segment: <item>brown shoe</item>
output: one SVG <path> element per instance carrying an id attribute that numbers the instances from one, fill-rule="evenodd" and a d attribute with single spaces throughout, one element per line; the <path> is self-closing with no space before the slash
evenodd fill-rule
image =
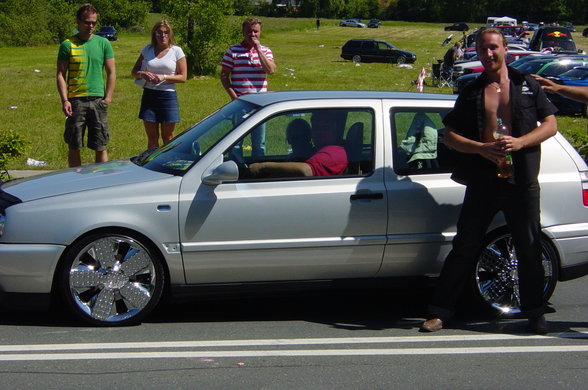
<path id="1" fill-rule="evenodd" d="M 545 318 L 542 314 L 541 316 L 528 319 L 528 329 L 533 333 L 539 334 L 540 335 L 544 335 L 548 333 L 548 328 L 547 323 Z"/>
<path id="2" fill-rule="evenodd" d="M 421 332 L 435 332 L 441 330 L 443 327 L 443 320 L 439 318 L 432 318 L 422 323 L 420 329 Z"/>

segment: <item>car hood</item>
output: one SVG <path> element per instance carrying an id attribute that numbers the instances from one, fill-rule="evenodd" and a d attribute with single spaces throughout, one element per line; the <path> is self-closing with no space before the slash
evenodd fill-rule
<path id="1" fill-rule="evenodd" d="M 18 198 L 23 202 L 71 193 L 121 185 L 126 185 L 165 178 L 171 175 L 149 170 L 136 165 L 129 160 L 121 160 L 55 171 L 30 177 L 12 180 L 3 184 L 0 189 Z"/>

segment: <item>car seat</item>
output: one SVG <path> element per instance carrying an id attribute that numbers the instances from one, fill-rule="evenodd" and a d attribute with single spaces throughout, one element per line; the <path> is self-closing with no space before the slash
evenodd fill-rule
<path id="1" fill-rule="evenodd" d="M 348 165 L 346 172 L 348 174 L 355 174 L 353 175 L 361 174 L 361 166 L 363 147 L 363 140 L 364 124 L 360 122 L 356 122 L 348 129 L 345 139 L 344 146 L 347 153 Z"/>

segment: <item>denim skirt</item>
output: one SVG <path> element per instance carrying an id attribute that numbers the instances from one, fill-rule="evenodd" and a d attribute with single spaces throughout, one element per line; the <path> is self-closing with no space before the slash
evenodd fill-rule
<path id="1" fill-rule="evenodd" d="M 140 107 L 139 118 L 149 122 L 164 123 L 176 123 L 180 121 L 179 110 L 176 91 L 161 91 L 144 88 Z"/>

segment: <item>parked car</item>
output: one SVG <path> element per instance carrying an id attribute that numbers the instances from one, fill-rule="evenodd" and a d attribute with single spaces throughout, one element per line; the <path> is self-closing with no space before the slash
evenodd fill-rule
<path id="1" fill-rule="evenodd" d="M 469 26 L 465 23 L 461 22 L 463 23 L 455 23 L 449 26 L 444 27 L 444 31 L 467 31 L 469 30 Z"/>
<path id="2" fill-rule="evenodd" d="M 525 22 L 522 23 L 526 31 L 534 31 L 538 29 L 539 28 L 539 24 L 535 23 Z"/>
<path id="3" fill-rule="evenodd" d="M 577 54 L 578 50 L 573 39 L 571 32 L 566 27 L 544 26 L 537 29 L 534 33 L 529 44 L 529 50 L 541 51 L 551 47 L 554 52 L 564 54 Z"/>
<path id="4" fill-rule="evenodd" d="M 588 37 L 588 28 L 585 28 L 582 33 L 583 37 Z"/>
<path id="5" fill-rule="evenodd" d="M 176 137 L 165 146 L 133 158 L 73 168 L 6 182 L 0 186 L 0 290 L 8 302 L 16 304 L 20 296 L 39 303 L 46 296 L 81 320 L 94 325 L 124 325 L 139 322 L 161 302 L 181 294 L 215 291 L 224 295 L 271 284 L 272 292 L 285 288 L 329 285 L 356 286 L 363 283 L 397 286 L 399 281 L 437 275 L 451 247 L 465 187 L 449 179 L 456 153 L 444 146 L 442 117 L 454 106 L 454 95 L 376 91 L 285 91 L 240 96 Z M 585 275 L 588 271 L 588 166 L 560 133 L 543 143 L 540 179 L 542 191 L 542 260 L 545 268 L 544 297 L 549 298 L 557 282 Z M 254 162 L 290 161 L 292 151 L 285 138 L 294 121 L 308 127 L 312 116 L 327 109 L 347 155 L 348 167 L 342 175 L 310 177 L 252 177 L 250 167 Z M 499 214 L 488 229 L 485 249 L 470 272 L 468 297 L 476 297 L 482 306 L 508 314 L 519 310 L 517 260 L 504 218 Z M 422 130 L 414 126 L 422 114 L 439 135 L 427 159 L 417 158 L 409 142 Z M 266 127 L 266 155 L 254 157 L 249 149 L 236 146 L 250 144 L 251 133 L 260 126 Z"/>
<path id="6" fill-rule="evenodd" d="M 118 40 L 117 31 L 114 26 L 101 26 L 99 30 L 96 33 L 96 35 L 103 37 L 109 40 L 110 41 L 114 41 Z"/>
<path id="7" fill-rule="evenodd" d="M 367 26 L 365 23 L 361 22 L 361 20 L 353 18 L 351 19 L 341 20 L 339 24 L 340 26 L 347 27 L 355 27 L 366 28 Z"/>
<path id="8" fill-rule="evenodd" d="M 416 60 L 416 54 L 405 50 L 398 49 L 392 44 L 388 42 L 369 39 L 353 39 L 348 41 L 343 45 L 340 56 L 344 59 L 353 61 L 357 63 L 362 62 L 380 62 L 404 64 L 405 63 L 414 63 Z"/>
<path id="9" fill-rule="evenodd" d="M 372 18 L 374 19 L 370 19 L 370 21 L 368 23 L 368 28 L 379 28 L 381 24 L 381 21 L 378 19 Z"/>
<path id="10" fill-rule="evenodd" d="M 588 87 L 588 66 L 581 66 L 574 68 L 554 77 L 548 77 L 554 82 L 565 85 Z M 549 98 L 557 107 L 561 113 L 574 114 L 580 114 L 588 118 L 588 104 L 569 99 L 561 95 L 548 93 Z"/>

